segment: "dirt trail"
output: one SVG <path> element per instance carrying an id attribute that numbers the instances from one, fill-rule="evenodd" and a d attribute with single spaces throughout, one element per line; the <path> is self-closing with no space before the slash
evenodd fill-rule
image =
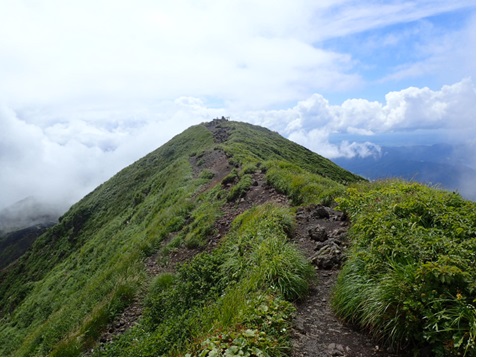
<path id="1" fill-rule="evenodd" d="M 347 234 L 348 224 L 342 213 L 320 205 L 298 208 L 296 215 L 296 229 L 292 239 L 304 254 L 316 268 L 317 279 L 309 294 L 303 301 L 296 303 L 297 311 L 293 320 L 292 335 L 292 356 L 389 356 L 389 354 L 378 347 L 366 335 L 352 329 L 337 319 L 330 306 L 330 296 L 347 249 Z M 258 169 L 253 175 L 253 185 L 243 197 L 234 202 L 225 204 L 222 208 L 223 215 L 215 224 L 215 235 L 210 237 L 205 249 L 191 249 L 180 247 L 171 252 L 167 261 L 157 259 L 159 253 L 146 259 L 145 264 L 146 271 L 152 277 L 162 272 L 173 272 L 177 265 L 189 260 L 202 250 L 212 250 L 229 230 L 231 224 L 236 216 L 256 205 L 272 202 L 287 206 L 291 205 L 287 197 L 268 185 L 264 174 Z M 219 148 L 203 154 L 198 157 L 191 158 L 190 162 L 196 177 L 205 169 L 214 175 L 210 183 L 204 186 L 201 192 L 219 183 L 232 169 L 225 154 Z M 113 322 L 107 328 L 100 340 L 103 343 L 111 341 L 119 334 L 135 324 L 141 318 L 143 295 L 139 295 L 129 307 Z M 223 142 L 230 134 L 221 128 L 221 120 L 206 124 L 213 134 L 216 142 Z M 163 244 L 165 245 L 175 236 L 172 234 Z"/>
<path id="2" fill-rule="evenodd" d="M 389 354 L 372 342 L 368 336 L 349 327 L 337 319 L 331 308 L 330 299 L 340 268 L 344 262 L 347 245 L 347 239 L 348 223 L 342 213 L 327 207 L 317 205 L 298 209 L 296 216 L 296 227 L 293 240 L 304 254 L 316 268 L 317 279 L 309 294 L 303 301 L 296 304 L 297 310 L 293 321 L 292 336 L 292 356 L 388 356 Z M 265 176 L 257 171 L 254 175 L 254 185 L 238 203 L 226 204 L 223 209 L 224 215 L 216 224 L 216 228 L 219 232 L 218 239 L 227 232 L 235 216 L 255 205 L 259 205 L 268 202 L 275 202 L 285 205 L 290 205 L 288 198 L 267 185 Z M 222 126 L 223 120 L 215 120 L 206 124 L 207 128 L 211 131 L 216 142 L 220 143 L 226 140 L 230 134 Z M 222 170 L 226 167 L 218 161 L 208 161 L 207 166 L 213 171 L 225 176 Z M 207 155 L 217 158 L 216 154 Z M 217 244 L 214 239 L 212 245 Z"/>
<path id="3" fill-rule="evenodd" d="M 331 308 L 331 294 L 341 266 L 344 261 L 348 243 L 347 238 L 348 223 L 342 213 L 327 207 L 317 205 L 298 209 L 296 218 L 297 224 L 293 240 L 314 265 L 317 273 L 317 279 L 309 294 L 303 301 L 296 304 L 297 310 L 293 323 L 292 336 L 292 356 L 386 356 L 389 354 L 376 345 L 368 336 L 355 330 L 341 322 L 334 314 Z"/>

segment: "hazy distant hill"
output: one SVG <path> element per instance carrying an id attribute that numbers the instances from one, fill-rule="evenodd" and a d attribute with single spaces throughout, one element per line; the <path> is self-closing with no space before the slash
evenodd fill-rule
<path id="1" fill-rule="evenodd" d="M 26 252 L 37 238 L 48 228 L 57 223 L 59 213 L 51 206 L 43 203 L 32 197 L 28 197 L 4 209 L 0 210 L 0 269 L 2 269 L 14 261 Z"/>
<path id="2" fill-rule="evenodd" d="M 429 146 L 382 147 L 379 154 L 363 158 L 358 157 L 350 158 L 336 158 L 334 162 L 350 171 L 372 180 L 395 177 L 416 181 L 450 190 L 455 190 L 468 199 L 475 200 L 476 192 L 476 169 L 468 166 L 469 162 L 475 162 L 475 151 L 473 159 L 467 156 L 473 151 L 466 148 L 467 163 L 463 163 L 458 159 L 463 156 L 463 148 L 444 144 L 437 144 Z"/>
<path id="3" fill-rule="evenodd" d="M 33 197 L 28 197 L 0 210 L 0 236 L 9 232 L 16 231 L 40 224 L 56 222 L 60 214 L 57 209 L 50 205 L 44 203 Z"/>

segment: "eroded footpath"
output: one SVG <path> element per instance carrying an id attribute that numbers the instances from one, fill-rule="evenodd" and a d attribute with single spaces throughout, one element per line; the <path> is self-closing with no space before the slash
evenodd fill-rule
<path id="1" fill-rule="evenodd" d="M 390 354 L 379 347 L 367 336 L 338 320 L 331 308 L 330 301 L 331 293 L 341 267 L 344 261 L 348 243 L 347 234 L 349 224 L 342 213 L 331 208 L 319 205 L 312 205 L 297 209 L 295 233 L 291 238 L 315 267 L 317 276 L 308 296 L 301 301 L 295 303 L 297 309 L 292 325 L 292 356 L 389 356 Z M 192 249 L 182 246 L 172 251 L 166 261 L 160 259 L 160 251 L 145 260 L 145 271 L 152 277 L 164 272 L 174 272 L 177 266 L 191 259 L 202 250 L 212 251 L 228 232 L 233 221 L 238 215 L 255 206 L 271 202 L 286 206 L 292 205 L 287 197 L 268 185 L 264 173 L 258 169 L 253 175 L 253 184 L 244 195 L 234 202 L 226 203 L 221 209 L 223 215 L 215 223 L 214 235 L 210 237 L 205 247 Z M 203 188 L 201 192 L 221 183 L 222 179 L 233 169 L 224 152 L 217 148 L 210 152 L 202 153 L 200 157 L 191 158 L 190 163 L 196 178 L 205 168 L 213 175 L 211 182 Z M 134 299 L 134 301 L 118 318 L 107 327 L 100 339 L 101 344 L 109 342 L 139 321 L 142 315 L 143 292 Z M 215 142 L 220 143 L 227 139 L 229 133 L 220 127 L 220 121 L 209 124 L 208 128 L 214 134 Z M 173 233 L 163 242 L 163 246 L 173 239 Z M 223 184 L 225 189 L 230 189 L 232 183 Z"/>
<path id="2" fill-rule="evenodd" d="M 335 284 L 340 268 L 344 261 L 348 243 L 347 237 L 348 223 L 342 213 L 320 205 L 314 205 L 298 209 L 296 217 L 297 225 L 293 240 L 313 264 L 316 270 L 317 278 L 309 294 L 303 301 L 296 303 L 297 311 L 293 322 L 292 337 L 292 356 L 389 356 L 390 354 L 374 343 L 367 335 L 357 331 L 340 321 L 332 311 L 330 302 L 332 289 Z"/>

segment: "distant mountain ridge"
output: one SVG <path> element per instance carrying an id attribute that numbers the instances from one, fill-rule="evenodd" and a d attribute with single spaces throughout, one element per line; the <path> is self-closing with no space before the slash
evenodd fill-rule
<path id="1" fill-rule="evenodd" d="M 24 228 L 9 232 L 0 236 L 0 271 L 20 257 L 30 248 L 37 238 L 45 232 L 49 228 L 56 224 L 56 222 L 43 222 Z"/>
<path id="2" fill-rule="evenodd" d="M 371 180 L 387 178 L 401 178 L 415 181 L 453 191 L 458 191 L 463 197 L 475 201 L 476 193 L 476 174 L 475 167 L 470 167 L 468 163 L 475 163 L 475 149 L 472 158 L 467 158 L 472 151 L 467 147 L 444 144 L 437 144 L 428 146 L 421 145 L 417 146 L 381 147 L 381 152 L 367 157 L 340 158 L 334 159 L 335 163 L 352 172 Z M 464 162 L 460 159 L 465 157 L 469 160 Z"/>
<path id="3" fill-rule="evenodd" d="M 39 236 L 45 232 L 48 228 L 54 225 L 58 222 L 59 213 L 52 205 L 48 205 L 33 197 L 28 197 L 0 210 L 0 270 L 4 268 L 13 262 L 25 253 Z"/>

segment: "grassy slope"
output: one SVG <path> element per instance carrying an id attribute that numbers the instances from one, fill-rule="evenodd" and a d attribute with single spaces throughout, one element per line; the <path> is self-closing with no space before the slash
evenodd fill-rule
<path id="1" fill-rule="evenodd" d="M 152 283 L 146 301 L 146 308 L 141 321 L 119 339 L 95 352 L 107 356 L 133 356 L 184 355 L 188 353 L 194 356 L 210 355 L 257 355 L 280 356 L 289 351 L 288 337 L 289 323 L 293 307 L 288 301 L 304 295 L 315 272 L 311 265 L 286 238 L 293 224 L 293 216 L 290 209 L 274 205 L 263 205 L 246 212 L 236 219 L 231 231 L 216 250 L 199 254 L 189 263 L 180 268 L 177 274 L 166 273 L 158 276 Z"/>
<path id="2" fill-rule="evenodd" d="M 219 193 L 220 188 L 195 196 L 201 185 L 208 181 L 207 176 L 194 177 L 188 160 L 192 155 L 220 146 L 237 162 L 256 165 L 260 161 L 281 160 L 299 170 L 320 173 L 344 183 L 358 179 L 323 158 L 267 130 L 229 121 L 226 126 L 232 129 L 230 141 L 218 145 L 214 143 L 211 133 L 202 125 L 192 127 L 163 146 L 120 172 L 76 204 L 61 218 L 59 223 L 36 241 L 32 248 L 21 259 L 0 275 L 0 355 L 78 354 L 94 344 L 102 328 L 128 304 L 149 279 L 145 273 L 142 260 L 157 250 L 158 244 L 172 232 L 179 232 L 178 236 L 185 244 L 200 245 L 203 237 L 209 234 L 214 222 L 220 214 L 219 208 L 225 197 Z M 303 183 L 281 190 L 297 190 Z"/>
<path id="3" fill-rule="evenodd" d="M 112 312 L 99 312 L 105 307 L 126 304 L 144 277 L 140 261 L 170 231 L 175 230 L 191 209 L 190 198 L 202 180 L 193 180 L 188 158 L 188 148 L 200 149 L 213 145 L 212 137 L 206 129 L 199 126 L 187 131 L 159 149 L 126 168 L 75 205 L 60 219 L 60 223 L 36 241 L 32 249 L 1 277 L 0 293 L 2 312 L 0 343 L 1 354 L 27 355 L 31 354 L 46 355 L 66 333 L 75 331 L 88 324 L 91 319 L 105 320 Z"/>
<path id="4" fill-rule="evenodd" d="M 32 244 L 48 227 L 53 225 L 38 225 L 29 227 L 4 234 L 0 238 L 0 270 L 5 268 L 11 263 L 24 254 Z"/>
<path id="5" fill-rule="evenodd" d="M 230 122 L 229 127 L 240 129 L 233 131 L 229 139 L 226 143 L 226 151 L 233 153 L 234 157 L 237 161 L 245 163 L 249 162 L 284 161 L 306 171 L 320 175 L 342 184 L 347 184 L 362 179 L 362 178 L 347 171 L 338 166 L 329 160 L 299 145 L 293 143 L 274 132 L 262 127 L 251 125 L 243 126 L 240 123 Z"/>

